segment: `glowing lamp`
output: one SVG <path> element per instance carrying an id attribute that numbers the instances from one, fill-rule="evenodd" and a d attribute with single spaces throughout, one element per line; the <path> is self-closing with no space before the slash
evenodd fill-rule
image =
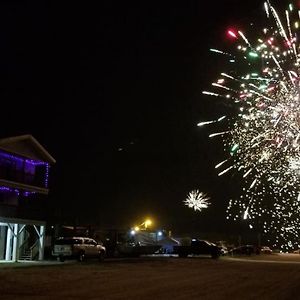
<path id="1" fill-rule="evenodd" d="M 147 219 L 145 222 L 145 228 L 148 228 L 146 227 L 151 226 L 152 222 L 151 220 Z"/>

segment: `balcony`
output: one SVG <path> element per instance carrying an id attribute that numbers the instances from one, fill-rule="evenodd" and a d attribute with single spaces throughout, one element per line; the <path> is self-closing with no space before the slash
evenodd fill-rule
<path id="1" fill-rule="evenodd" d="M 41 165 L 34 174 L 26 173 L 22 170 L 14 170 L 8 167 L 6 167 L 0 166 L 0 179 L 11 181 L 24 184 L 38 187 L 47 188 L 47 175 L 48 171 L 41 169 Z"/>

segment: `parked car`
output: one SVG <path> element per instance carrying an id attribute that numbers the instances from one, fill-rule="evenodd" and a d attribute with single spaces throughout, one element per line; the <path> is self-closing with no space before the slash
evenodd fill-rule
<path id="1" fill-rule="evenodd" d="M 228 254 L 228 248 L 227 247 L 222 245 L 223 246 L 218 246 L 220 249 L 221 255 L 223 256 Z"/>
<path id="2" fill-rule="evenodd" d="M 260 249 L 260 253 L 265 254 L 272 254 L 273 251 L 269 248 L 271 247 L 266 246 L 262 246 Z"/>
<path id="3" fill-rule="evenodd" d="M 106 249 L 106 257 L 138 257 L 141 255 L 147 255 L 156 253 L 161 247 L 161 244 L 158 245 L 155 239 L 151 234 L 151 232 L 145 231 L 132 234 L 133 232 L 114 230 L 108 232 L 104 240 L 104 245 Z"/>
<path id="4" fill-rule="evenodd" d="M 229 253 L 229 254 L 234 255 L 250 255 L 256 253 L 255 248 L 253 245 L 244 245 L 237 247 L 230 250 Z"/>
<path id="5" fill-rule="evenodd" d="M 216 244 L 220 249 L 222 257 L 223 256 L 228 254 L 228 250 L 229 250 L 227 246 L 226 247 L 226 242 L 224 241 L 217 241 Z"/>
<path id="6" fill-rule="evenodd" d="M 208 241 L 204 240 L 192 239 L 190 245 L 178 245 L 180 246 L 175 245 L 173 248 L 173 254 L 178 254 L 179 257 L 186 257 L 191 254 L 194 255 L 209 255 L 213 258 L 217 258 L 222 254 L 221 251 L 220 247 L 219 247 L 212 243 Z"/>
<path id="7" fill-rule="evenodd" d="M 82 261 L 86 258 L 98 258 L 101 262 L 104 258 L 106 253 L 106 249 L 101 243 L 97 243 L 94 239 L 83 237 L 61 237 L 56 240 L 53 248 L 52 255 L 61 261 L 63 261 L 67 258 L 74 258 L 79 260 L 77 261 Z"/>

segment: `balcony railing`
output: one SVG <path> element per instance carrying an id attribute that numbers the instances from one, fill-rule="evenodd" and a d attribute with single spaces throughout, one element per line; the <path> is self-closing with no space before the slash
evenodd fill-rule
<path id="1" fill-rule="evenodd" d="M 40 166 L 36 167 L 35 174 L 32 174 L 26 173 L 22 170 L 16 170 L 12 169 L 8 166 L 1 166 L 0 164 L 0 179 L 3 179 L 16 182 L 39 187 L 43 187 L 43 188 L 47 187 L 47 171 L 45 166 Z"/>

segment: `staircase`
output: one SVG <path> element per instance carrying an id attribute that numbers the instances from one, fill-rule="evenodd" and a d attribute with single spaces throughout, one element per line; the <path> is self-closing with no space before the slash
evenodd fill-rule
<path id="1" fill-rule="evenodd" d="M 25 250 L 27 251 L 22 251 L 24 252 L 20 255 L 19 259 L 21 260 L 30 261 L 32 260 L 32 251 L 30 250 Z"/>
<path id="2" fill-rule="evenodd" d="M 40 246 L 39 235 L 38 231 L 35 227 L 24 225 L 19 233 L 21 242 L 19 247 L 18 248 L 18 254 L 19 258 L 17 259 L 24 261 L 33 261 L 38 259 L 39 255 Z"/>
<path id="3" fill-rule="evenodd" d="M 19 260 L 27 261 L 31 261 L 36 260 L 39 253 L 39 245 L 37 240 L 30 248 L 21 247 L 20 250 Z"/>

